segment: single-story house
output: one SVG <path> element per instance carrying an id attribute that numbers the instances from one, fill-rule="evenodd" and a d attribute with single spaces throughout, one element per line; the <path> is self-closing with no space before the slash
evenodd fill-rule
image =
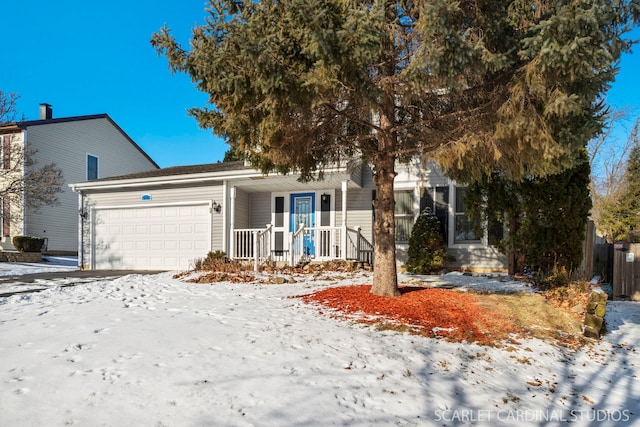
<path id="1" fill-rule="evenodd" d="M 71 188 L 78 194 L 81 230 L 78 249 L 80 268 L 88 269 L 184 270 L 193 265 L 194 260 L 205 257 L 209 251 L 224 251 L 229 258 L 263 262 L 267 260 L 296 264 L 303 260 L 348 259 L 373 262 L 373 203 L 375 192 L 371 168 L 365 163 L 326 170 L 324 180 L 302 183 L 297 180 L 297 175 L 264 174 L 241 161 L 200 165 L 173 167 L 72 184 Z M 411 228 L 421 209 L 429 205 L 439 218 L 448 239 L 449 252 L 456 258 L 454 267 L 481 270 L 504 270 L 507 260 L 483 237 L 476 237 L 465 214 L 463 201 L 465 188 L 446 178 L 434 164 L 399 165 L 395 185 L 396 211 L 396 237 L 399 261 L 405 257 Z"/>

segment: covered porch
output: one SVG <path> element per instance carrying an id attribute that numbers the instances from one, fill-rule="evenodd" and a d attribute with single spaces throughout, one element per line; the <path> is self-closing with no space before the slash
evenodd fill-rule
<path id="1" fill-rule="evenodd" d="M 325 180 L 308 183 L 301 183 L 291 176 L 264 176 L 257 180 L 238 180 L 225 182 L 226 207 L 223 211 L 227 224 L 223 238 L 227 256 L 231 259 L 252 262 L 256 269 L 263 263 L 272 262 L 296 266 L 304 263 L 316 261 L 347 260 L 373 264 L 371 192 L 361 188 L 361 168 L 348 171 L 344 168 L 325 175 Z"/>
<path id="2" fill-rule="evenodd" d="M 270 223 L 265 229 L 233 229 L 233 248 L 231 252 L 231 259 L 252 261 L 256 270 L 261 264 L 270 262 L 283 263 L 294 266 L 309 262 L 316 261 L 345 260 L 362 262 L 373 266 L 373 246 L 367 239 L 362 236 L 360 228 L 340 227 L 320 227 L 308 228 L 303 224 L 294 232 L 287 233 L 288 245 L 279 247 L 274 243 L 277 239 L 273 232 L 273 227 Z"/>

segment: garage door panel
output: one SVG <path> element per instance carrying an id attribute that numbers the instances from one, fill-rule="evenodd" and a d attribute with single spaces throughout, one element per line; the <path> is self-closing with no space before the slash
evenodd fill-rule
<path id="1" fill-rule="evenodd" d="M 199 234 L 202 233 L 207 233 L 209 230 L 209 226 L 208 228 L 207 224 L 203 224 L 197 223 L 199 224 L 195 224 L 194 229 L 195 232 Z"/>
<path id="2" fill-rule="evenodd" d="M 205 253 L 209 251 L 209 246 L 207 243 L 199 241 L 196 241 L 194 244 L 194 248 L 198 251 L 205 252 Z"/>
<path id="3" fill-rule="evenodd" d="M 211 216 L 208 205 L 181 206 L 183 207 L 165 206 L 96 210 L 94 226 L 94 266 L 98 269 L 130 269 L 177 270 L 189 268 L 194 259 L 203 258 L 210 249 L 211 223 Z"/>
<path id="4" fill-rule="evenodd" d="M 179 242 L 179 247 L 181 251 L 187 250 L 188 251 L 192 250 L 194 247 L 193 243 L 189 241 L 184 241 L 184 240 Z"/>

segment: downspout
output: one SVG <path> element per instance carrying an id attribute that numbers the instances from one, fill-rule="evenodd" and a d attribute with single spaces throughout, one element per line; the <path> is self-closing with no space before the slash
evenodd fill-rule
<path id="1" fill-rule="evenodd" d="M 228 187 L 228 180 L 223 180 L 223 186 L 222 190 L 223 194 L 223 198 L 222 205 L 223 203 L 222 216 L 222 250 L 228 254 L 229 252 L 228 242 L 229 240 L 229 231 L 227 227 L 228 218 L 227 214 L 229 206 Z"/>
<path id="2" fill-rule="evenodd" d="M 345 260 L 347 259 L 347 197 L 348 181 L 342 181 L 341 191 L 342 193 L 342 222 L 341 245 L 342 259 Z"/>
<path id="3" fill-rule="evenodd" d="M 78 212 L 79 216 L 78 227 L 78 266 L 80 270 L 84 270 L 84 220 L 85 216 L 84 209 L 84 194 L 79 190 L 78 197 L 78 204 L 79 208 Z"/>
<path id="4" fill-rule="evenodd" d="M 234 223 L 235 213 L 236 191 L 236 187 L 234 186 L 229 189 L 230 209 L 229 227 L 230 237 L 230 241 L 228 259 L 234 259 L 235 255 L 235 244 L 234 229 L 235 225 Z"/>

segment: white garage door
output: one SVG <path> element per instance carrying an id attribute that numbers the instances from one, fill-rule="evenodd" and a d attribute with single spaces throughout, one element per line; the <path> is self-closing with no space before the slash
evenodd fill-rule
<path id="1" fill-rule="evenodd" d="M 211 229 L 211 216 L 208 203 L 197 205 L 140 207 L 132 208 L 96 209 L 94 213 L 94 269 L 173 270 L 185 270 L 191 267 L 194 259 L 204 258 L 210 249 Z"/>

